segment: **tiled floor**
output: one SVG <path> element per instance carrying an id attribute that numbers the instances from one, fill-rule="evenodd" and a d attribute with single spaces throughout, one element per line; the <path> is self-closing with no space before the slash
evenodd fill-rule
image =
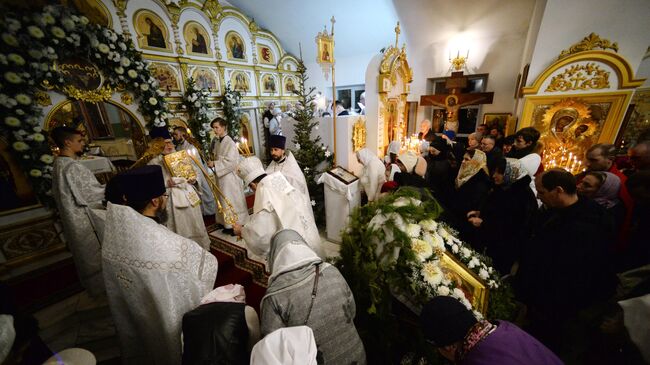
<path id="1" fill-rule="evenodd" d="M 83 348 L 92 352 L 97 359 L 99 365 L 111 365 L 120 363 L 119 358 L 120 354 L 117 336 L 106 298 L 92 298 L 84 291 L 38 311 L 35 315 L 41 329 L 40 335 L 51 350 L 57 352 L 67 348 L 76 347 Z M 339 256 L 339 244 L 328 241 L 323 237 L 322 244 L 327 257 Z M 244 247 L 245 243 L 241 240 L 237 241 L 232 236 L 224 235 L 219 231 L 210 233 L 211 234 Z M 249 258 L 262 262 L 267 262 L 264 258 L 254 256 L 249 251 Z"/>

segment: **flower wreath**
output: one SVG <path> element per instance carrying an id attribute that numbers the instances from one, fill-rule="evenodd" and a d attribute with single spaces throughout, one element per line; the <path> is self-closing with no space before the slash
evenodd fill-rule
<path id="1" fill-rule="evenodd" d="M 228 133 L 236 143 L 240 140 L 241 119 L 242 114 L 241 109 L 241 105 L 242 93 L 236 90 L 232 89 L 230 83 L 227 83 L 225 90 L 223 99 L 221 101 L 224 118 L 228 124 Z"/>
<path id="2" fill-rule="evenodd" d="M 0 20 L 0 64 L 4 70 L 0 76 L 0 133 L 9 143 L 18 156 L 24 171 L 28 171 L 35 192 L 44 204 L 51 205 L 51 177 L 53 159 L 46 135 L 41 126 L 42 109 L 36 101 L 43 92 L 39 88 L 65 89 L 64 79 L 54 63 L 63 58 L 79 56 L 93 62 L 103 73 L 105 86 L 113 90 L 124 90 L 132 92 L 139 103 L 139 110 L 150 125 L 165 126 L 169 115 L 164 98 L 165 93 L 159 90 L 157 80 L 151 76 L 141 55 L 132 42 L 112 30 L 89 22 L 86 17 L 77 15 L 62 7 L 46 6 L 42 12 L 23 14 L 4 14 Z"/>
<path id="3" fill-rule="evenodd" d="M 188 125 L 193 135 L 203 148 L 204 151 L 209 152 L 209 142 L 210 120 L 207 115 L 209 107 L 208 101 L 209 91 L 206 89 L 200 89 L 198 88 L 194 79 L 191 76 L 188 80 L 185 94 L 183 96 L 182 108 L 187 111 L 189 116 Z"/>

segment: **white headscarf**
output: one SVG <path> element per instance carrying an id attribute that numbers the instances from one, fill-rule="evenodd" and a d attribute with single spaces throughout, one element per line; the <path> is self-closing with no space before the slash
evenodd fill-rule
<path id="1" fill-rule="evenodd" d="M 389 143 L 387 154 L 393 153 L 397 155 L 399 155 L 401 147 L 401 145 L 399 141 L 393 141 Z"/>
<path id="2" fill-rule="evenodd" d="M 368 148 L 363 148 L 357 152 L 358 159 L 364 167 L 360 181 L 367 196 L 369 201 L 373 201 L 379 198 L 381 185 L 386 181 L 385 168 L 380 159 Z"/>
<path id="3" fill-rule="evenodd" d="M 252 351 L 250 365 L 317 365 L 317 348 L 312 329 L 306 326 L 297 326 L 278 329 L 269 334 L 255 345 Z"/>
<path id="4" fill-rule="evenodd" d="M 238 284 L 227 284 L 229 285 L 221 286 L 216 288 L 206 295 L 201 299 L 201 305 L 216 302 L 227 302 L 246 303 L 246 297 L 244 287 Z"/>

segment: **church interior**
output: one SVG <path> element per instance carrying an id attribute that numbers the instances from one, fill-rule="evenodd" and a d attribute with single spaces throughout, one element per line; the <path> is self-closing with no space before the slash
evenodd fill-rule
<path id="1" fill-rule="evenodd" d="M 0 364 L 343 364 L 487 364 L 650 364 L 650 116 L 650 2 L 646 0 L 368 0 L 319 2 L 290 0 L 4 0 L 0 6 L 0 330 Z M 141 324 L 167 316 L 157 328 Z M 219 349 L 218 330 L 231 345 Z M 236 317 L 241 327 L 226 328 Z"/>

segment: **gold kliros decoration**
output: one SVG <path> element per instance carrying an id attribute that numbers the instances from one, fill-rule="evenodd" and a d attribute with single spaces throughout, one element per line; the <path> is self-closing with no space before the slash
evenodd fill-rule
<path id="1" fill-rule="evenodd" d="M 598 48 L 605 50 L 607 49 L 611 49 L 618 53 L 618 46 L 617 42 L 612 42 L 606 39 L 600 38 L 600 36 L 593 32 L 579 42 L 573 45 L 568 49 L 562 51 L 558 57 L 558 59 L 561 59 L 575 53 L 592 50 Z"/>
<path id="2" fill-rule="evenodd" d="M 564 70 L 564 72 L 553 77 L 549 85 L 545 91 L 562 91 L 560 92 L 575 90 L 600 89 L 610 88 L 609 79 L 609 72 L 601 69 L 596 63 L 587 63 L 583 65 L 577 64 L 572 66 Z"/>
<path id="3" fill-rule="evenodd" d="M 113 89 L 109 86 L 104 86 L 99 89 L 95 90 L 82 90 L 75 87 L 71 85 L 67 85 L 62 88 L 62 90 L 65 94 L 74 99 L 81 100 L 87 102 L 94 103 L 102 101 L 109 100 L 113 93 Z"/>

